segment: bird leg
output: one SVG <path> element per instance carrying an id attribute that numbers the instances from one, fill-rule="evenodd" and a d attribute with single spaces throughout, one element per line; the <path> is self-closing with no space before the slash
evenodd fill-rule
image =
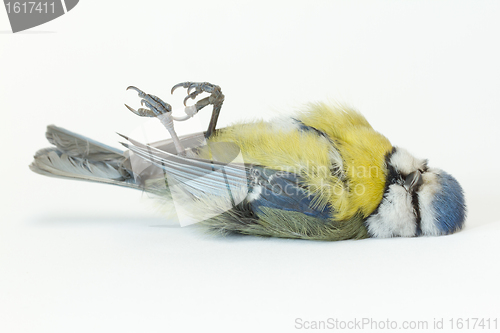
<path id="1" fill-rule="evenodd" d="M 184 100 L 184 104 L 185 106 L 188 99 L 195 99 L 200 93 L 206 92 L 211 95 L 200 100 L 194 105 L 197 112 L 208 105 L 213 105 L 213 110 L 211 119 L 207 130 L 204 137 L 208 138 L 214 133 L 219 114 L 224 100 L 224 96 L 219 86 L 206 82 L 185 82 L 174 85 L 171 91 L 172 94 L 179 87 L 187 88 L 187 96 Z"/>
<path id="2" fill-rule="evenodd" d="M 174 118 L 172 115 L 172 109 L 169 104 L 164 102 L 158 97 L 153 95 L 147 94 L 141 90 L 133 86 L 129 86 L 127 90 L 131 89 L 137 91 L 141 100 L 141 105 L 147 106 L 147 108 L 140 108 L 136 110 L 125 104 L 128 109 L 135 114 L 144 117 L 156 117 L 159 119 L 169 132 L 172 138 L 175 147 L 178 154 L 183 154 L 184 150 L 176 133 L 174 129 L 173 122 Z"/>

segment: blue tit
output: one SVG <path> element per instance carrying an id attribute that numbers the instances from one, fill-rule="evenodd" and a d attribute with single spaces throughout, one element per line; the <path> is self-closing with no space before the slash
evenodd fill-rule
<path id="1" fill-rule="evenodd" d="M 216 130 L 216 123 L 224 98 L 219 86 L 208 83 L 184 82 L 173 87 L 172 92 L 179 87 L 188 88 L 188 94 L 184 102 L 204 92 L 210 94 L 186 109 L 187 116 L 182 119 L 173 116 L 171 107 L 159 98 L 134 87 L 128 87 L 137 91 L 145 108 L 136 109 L 126 106 L 139 116 L 158 117 L 171 133 L 171 139 L 145 145 L 131 138 L 123 136 L 128 142 L 122 144 L 129 149 L 122 151 L 52 125 L 47 128 L 46 138 L 56 147 L 43 149 L 37 152 L 30 167 L 34 172 L 50 176 L 112 184 L 142 190 L 156 195 L 169 212 L 177 212 L 180 220 L 187 219 L 211 232 L 225 235 L 235 234 L 331 241 L 350 239 L 447 235 L 463 229 L 466 213 L 466 208 L 463 191 L 457 180 L 445 171 L 428 166 L 427 160 L 414 157 L 405 149 L 393 146 L 386 137 L 375 131 L 361 114 L 350 108 L 319 103 L 311 104 L 289 117 L 283 117 L 270 121 L 258 121 L 239 123 Z M 173 129 L 173 120 L 185 120 L 209 104 L 214 108 L 207 132 L 178 137 Z"/>

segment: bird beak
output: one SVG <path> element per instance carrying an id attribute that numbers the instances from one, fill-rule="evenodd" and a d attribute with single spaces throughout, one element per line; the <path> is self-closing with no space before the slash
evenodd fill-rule
<path id="1" fill-rule="evenodd" d="M 408 191 L 414 190 L 415 189 L 424 183 L 423 182 L 422 173 L 418 170 L 409 174 L 406 178 L 404 186 Z"/>

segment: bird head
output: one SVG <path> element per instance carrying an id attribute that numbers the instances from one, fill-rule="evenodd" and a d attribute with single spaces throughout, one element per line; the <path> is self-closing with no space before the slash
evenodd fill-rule
<path id="1" fill-rule="evenodd" d="M 449 174 L 442 170 L 428 167 L 427 160 L 416 158 L 403 148 L 395 147 L 386 159 L 387 175 L 384 195 L 378 207 L 366 220 L 367 229 L 372 237 L 381 237 L 435 235 L 446 235 L 461 230 L 464 224 L 466 213 L 466 208 L 463 190 L 457 180 Z"/>

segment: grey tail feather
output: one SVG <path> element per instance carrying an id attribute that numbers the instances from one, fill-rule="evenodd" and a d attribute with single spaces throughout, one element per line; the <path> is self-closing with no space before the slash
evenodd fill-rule
<path id="1" fill-rule="evenodd" d="M 139 189 L 143 189 L 143 187 L 136 183 L 130 172 L 124 167 L 124 163 L 127 159 L 127 155 L 121 150 L 102 144 L 88 138 L 53 125 L 47 127 L 46 136 L 49 142 L 56 146 L 39 150 L 34 156 L 34 160 L 30 166 L 30 169 L 35 172 L 47 176 L 111 184 Z"/>
<path id="2" fill-rule="evenodd" d="M 98 142 L 94 140 L 53 125 L 48 125 L 46 133 L 46 137 L 49 142 L 57 147 L 62 152 L 70 156 L 84 158 L 94 161 L 101 161 L 112 162 L 124 157 L 123 156 L 124 152 L 120 150 Z"/>

